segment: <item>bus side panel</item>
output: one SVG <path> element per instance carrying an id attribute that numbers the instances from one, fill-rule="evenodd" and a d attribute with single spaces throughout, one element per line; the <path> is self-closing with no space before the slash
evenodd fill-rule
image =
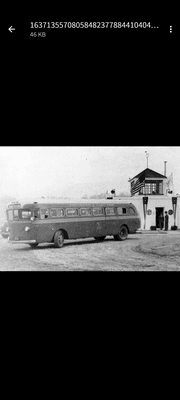
<path id="1" fill-rule="evenodd" d="M 73 221 L 64 223 L 64 229 L 67 231 L 69 239 L 80 238 L 85 238 L 98 236 L 102 236 L 106 235 L 105 217 L 103 216 L 98 218 L 94 217 L 84 218 L 79 218 Z M 63 223 L 62 225 L 62 230 L 63 228 Z"/>
<path id="2" fill-rule="evenodd" d="M 103 216 L 101 217 L 92 219 L 92 221 L 90 223 L 90 228 L 89 237 L 104 236 L 106 236 L 106 225 L 105 216 Z"/>
<path id="3" fill-rule="evenodd" d="M 67 233 L 69 239 L 87 238 L 97 236 L 106 236 L 105 216 L 97 218 L 97 217 L 80 218 L 80 217 L 76 218 L 57 220 L 52 221 L 47 219 L 40 221 L 40 220 L 33 224 L 34 237 L 39 243 L 44 242 L 52 242 L 54 234 L 57 230 L 65 230 Z"/>
<path id="4" fill-rule="evenodd" d="M 35 231 L 35 236 L 37 239 L 38 243 L 45 242 L 52 242 L 54 237 L 55 232 L 59 231 L 57 230 L 62 230 L 66 231 L 69 239 L 80 238 L 82 233 L 81 230 L 81 225 L 75 220 L 72 221 L 72 219 L 70 220 L 65 219 L 59 220 L 52 220 L 44 219 L 46 220 L 39 221 L 34 225 L 36 232 Z"/>
<path id="5" fill-rule="evenodd" d="M 129 221 L 128 217 L 124 216 L 119 216 L 113 215 L 115 216 L 106 216 L 106 235 L 115 235 L 119 233 L 119 230 L 122 225 L 127 225 L 129 230 Z"/>
<path id="6" fill-rule="evenodd" d="M 137 230 L 138 229 L 140 228 L 140 218 L 136 216 L 132 216 L 134 217 L 129 217 L 128 219 L 128 223 L 129 233 L 135 233 Z"/>
<path id="7" fill-rule="evenodd" d="M 135 216 L 125 216 L 121 215 L 123 216 L 106 216 L 106 235 L 114 235 L 118 234 L 119 230 L 122 225 L 126 225 L 128 227 L 129 233 L 135 233 L 138 228 L 139 230 L 140 226 L 140 221 L 139 217 Z"/>
<path id="8" fill-rule="evenodd" d="M 77 219 L 69 220 L 71 219 L 60 222 L 59 223 L 59 229 L 62 229 L 66 231 L 69 239 L 74 239 L 82 237 L 81 235 L 82 233 L 82 228 L 78 220 Z"/>
<path id="9" fill-rule="evenodd" d="M 76 219 L 72 220 L 64 219 L 63 220 L 55 221 L 53 225 L 53 235 L 54 237 L 54 233 L 59 230 L 63 230 L 67 233 L 68 239 L 80 238 L 82 234 L 82 228 L 80 223 Z"/>
<path id="10" fill-rule="evenodd" d="M 69 240 L 70 239 L 75 239 L 89 237 L 90 226 L 90 222 L 87 221 L 83 223 L 80 219 L 79 217 L 78 220 L 66 221 L 64 224 L 64 228 L 67 232 Z M 62 227 L 63 229 L 63 225 L 62 223 Z"/>
<path id="11" fill-rule="evenodd" d="M 52 242 L 54 237 L 55 232 L 59 230 L 63 230 L 66 231 L 69 239 L 75 239 L 80 238 L 87 237 L 91 236 L 91 229 L 92 223 L 90 222 L 86 222 L 82 223 L 78 217 L 78 221 L 76 217 L 76 219 L 68 219 L 56 220 L 52 221 L 52 219 L 48 221 L 48 219 L 40 221 L 37 222 L 34 226 L 35 231 L 35 235 L 34 235 L 39 243 L 44 242 Z"/>
<path id="12" fill-rule="evenodd" d="M 53 238 L 55 229 L 55 224 L 51 221 L 53 220 L 49 221 L 46 219 L 44 220 L 39 220 L 35 222 L 34 222 L 33 226 L 34 234 L 34 239 L 36 239 L 38 243 L 49 242 L 51 242 Z"/>
<path id="13" fill-rule="evenodd" d="M 119 230 L 120 224 L 119 218 L 115 215 L 114 216 L 110 216 L 106 215 L 106 235 L 112 236 L 110 235 L 115 235 L 117 234 Z"/>
<path id="14" fill-rule="evenodd" d="M 104 216 L 101 217 L 79 218 L 69 220 L 65 219 L 56 221 L 44 220 L 33 223 L 31 229 L 31 238 L 34 239 L 35 238 L 39 243 L 44 242 L 52 242 L 54 235 L 56 231 L 61 229 L 66 231 L 69 239 L 87 238 L 90 237 L 112 235 L 116 235 L 119 231 L 121 225 L 127 225 L 130 233 L 134 233 L 139 227 L 139 218 L 132 217 L 116 216 L 106 216 L 106 220 Z"/>
<path id="15" fill-rule="evenodd" d="M 66 222 L 66 220 L 58 220 L 47 219 L 40 221 L 40 220 L 34 225 L 36 241 L 40 243 L 45 242 L 52 242 L 54 238 L 54 234 L 59 230 L 65 230 L 70 238 L 70 237 L 74 237 L 75 233 L 75 228 L 74 224 Z"/>

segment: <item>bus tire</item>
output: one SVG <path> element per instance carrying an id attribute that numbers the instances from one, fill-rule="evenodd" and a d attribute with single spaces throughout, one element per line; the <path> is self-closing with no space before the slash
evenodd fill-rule
<path id="1" fill-rule="evenodd" d="M 55 233 L 54 238 L 54 244 L 56 248 L 62 248 L 64 243 L 64 234 L 62 230 L 59 230 Z"/>
<path id="2" fill-rule="evenodd" d="M 97 241 L 105 241 L 103 240 L 107 237 L 105 236 L 101 236 L 97 237 L 95 237 L 93 238 Z"/>
<path id="3" fill-rule="evenodd" d="M 128 230 L 126 226 L 124 225 L 123 224 L 120 228 L 120 229 L 117 235 L 114 236 L 115 240 L 122 241 L 126 240 L 128 236 Z"/>
<path id="4" fill-rule="evenodd" d="M 31 248 L 36 248 L 38 245 L 38 243 L 33 243 L 31 244 L 30 245 Z"/>

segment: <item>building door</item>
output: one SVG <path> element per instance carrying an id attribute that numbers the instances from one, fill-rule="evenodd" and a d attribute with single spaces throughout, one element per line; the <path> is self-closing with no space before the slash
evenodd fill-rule
<path id="1" fill-rule="evenodd" d="M 164 218 L 164 207 L 156 207 L 156 228 L 160 228 L 160 217 L 162 214 Z M 164 224 L 163 227 L 164 229 Z"/>

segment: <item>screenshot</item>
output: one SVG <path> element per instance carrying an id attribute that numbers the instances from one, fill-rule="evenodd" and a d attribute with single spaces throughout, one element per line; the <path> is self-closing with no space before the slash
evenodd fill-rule
<path id="1" fill-rule="evenodd" d="M 78 37 L 86 35 L 92 38 L 99 35 L 107 37 L 107 35 L 113 37 L 115 36 L 119 38 L 130 37 L 133 39 L 133 37 L 151 37 L 151 39 L 161 37 L 167 37 L 173 34 L 173 26 L 172 22 L 148 19 L 143 19 L 137 20 L 130 20 L 106 21 L 54 21 L 34 20 L 18 21 L 11 19 L 8 20 L 7 25 L 8 40 L 13 40 L 22 41 L 31 43 L 38 40 L 44 40 L 53 42 L 70 37 Z"/>

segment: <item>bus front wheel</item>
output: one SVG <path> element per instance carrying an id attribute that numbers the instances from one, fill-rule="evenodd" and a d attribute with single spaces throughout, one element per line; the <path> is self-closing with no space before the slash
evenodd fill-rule
<path id="1" fill-rule="evenodd" d="M 122 241 L 127 239 L 128 235 L 128 231 L 127 227 L 123 225 L 124 226 L 121 226 L 119 231 L 117 235 L 114 236 L 115 240 Z"/>
<path id="2" fill-rule="evenodd" d="M 62 248 L 64 243 L 64 235 L 62 231 L 60 230 L 56 232 L 54 236 L 54 243 L 56 248 Z"/>

